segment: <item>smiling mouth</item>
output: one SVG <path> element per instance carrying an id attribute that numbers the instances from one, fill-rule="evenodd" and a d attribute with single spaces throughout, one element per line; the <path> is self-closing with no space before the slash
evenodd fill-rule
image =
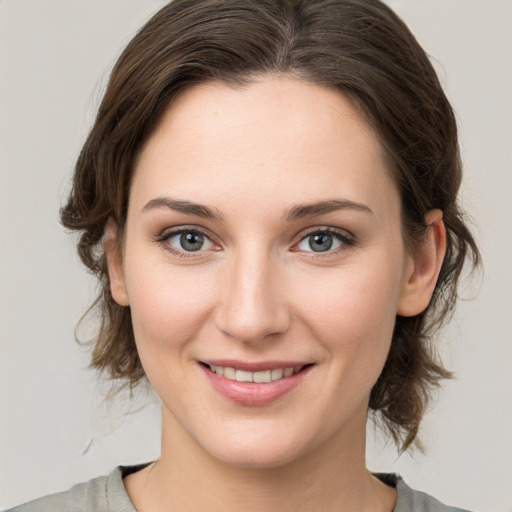
<path id="1" fill-rule="evenodd" d="M 204 373 L 214 390 L 225 398 L 239 405 L 245 406 L 263 406 L 273 403 L 286 395 L 298 387 L 299 383 L 303 382 L 311 372 L 316 363 L 310 363 L 295 361 L 286 361 L 246 362 L 230 360 L 212 360 L 208 361 L 199 361 Z"/>
<path id="2" fill-rule="evenodd" d="M 212 372 L 229 380 L 240 382 L 267 383 L 288 378 L 300 372 L 312 364 L 301 365 L 292 367 L 278 368 L 256 371 L 254 372 L 227 366 L 212 365 L 204 363 L 202 364 Z"/>

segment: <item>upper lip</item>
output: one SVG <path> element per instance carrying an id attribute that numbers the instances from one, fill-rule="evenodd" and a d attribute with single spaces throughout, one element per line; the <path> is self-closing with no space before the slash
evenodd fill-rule
<path id="1" fill-rule="evenodd" d="M 229 367 L 245 371 L 255 372 L 259 371 L 302 367 L 313 363 L 309 361 L 286 360 L 274 360 L 253 362 L 228 359 L 208 359 L 206 360 L 201 360 L 202 363 L 213 366 Z"/>

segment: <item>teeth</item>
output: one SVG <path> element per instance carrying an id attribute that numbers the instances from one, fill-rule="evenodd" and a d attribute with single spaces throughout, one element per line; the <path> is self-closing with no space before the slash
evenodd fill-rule
<path id="1" fill-rule="evenodd" d="M 246 382 L 265 383 L 278 380 L 292 376 L 295 372 L 293 367 L 268 370 L 253 372 L 241 370 L 230 367 L 226 367 L 209 365 L 211 371 L 230 380 L 235 380 L 239 382 Z"/>
<path id="2" fill-rule="evenodd" d="M 253 382 L 253 372 L 251 372 L 240 370 L 236 370 L 235 379 L 236 381 L 243 382 Z"/>
<path id="3" fill-rule="evenodd" d="M 236 372 L 234 368 L 228 367 L 224 367 L 223 370 L 223 376 L 231 380 L 236 380 L 235 375 L 236 377 Z M 222 370 L 222 367 L 216 366 L 216 374 L 217 372 L 217 368 L 221 368 Z"/>
<path id="4" fill-rule="evenodd" d="M 269 370 L 265 371 L 253 372 L 253 381 L 258 383 L 267 382 L 271 382 L 272 378 L 271 377 L 271 372 L 272 371 Z"/>
<path id="5" fill-rule="evenodd" d="M 271 379 L 274 380 L 278 380 L 282 378 L 283 378 L 284 370 L 282 369 L 273 369 L 271 373 Z"/>

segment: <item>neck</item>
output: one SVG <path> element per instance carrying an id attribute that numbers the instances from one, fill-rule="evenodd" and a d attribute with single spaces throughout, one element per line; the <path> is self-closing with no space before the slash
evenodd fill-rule
<path id="1" fill-rule="evenodd" d="M 125 482 L 130 497 L 138 510 L 165 512 L 172 510 L 205 510 L 226 512 L 243 510 L 249 512 L 275 510 L 286 511 L 317 510 L 329 510 L 390 511 L 394 504 L 395 492 L 372 477 L 365 467 L 365 427 L 353 425 L 354 431 L 328 439 L 321 445 L 291 462 L 274 467 L 257 468 L 237 467 L 214 458 L 193 440 L 177 423 L 172 415 L 164 408 L 162 412 L 162 454 L 158 460 L 144 470 L 129 477 Z"/>

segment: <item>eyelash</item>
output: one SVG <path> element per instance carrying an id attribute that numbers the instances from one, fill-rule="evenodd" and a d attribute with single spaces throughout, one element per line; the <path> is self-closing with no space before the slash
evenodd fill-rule
<path id="1" fill-rule="evenodd" d="M 200 235 L 209 240 L 211 244 L 218 247 L 218 244 L 214 241 L 214 237 L 209 233 L 194 227 L 179 227 L 181 228 L 164 231 L 155 240 L 155 242 L 163 247 L 167 251 L 176 256 L 183 258 L 194 258 L 202 255 L 207 251 L 202 250 L 194 251 L 186 251 L 177 249 L 169 243 L 171 239 L 179 235 L 185 234 L 191 234 Z"/>
<path id="2" fill-rule="evenodd" d="M 356 241 L 353 235 L 349 234 L 345 231 L 340 230 L 330 227 L 326 227 L 320 228 L 316 227 L 309 230 L 302 234 L 298 242 L 293 245 L 292 252 L 300 252 L 300 249 L 295 249 L 301 242 L 306 240 L 313 235 L 332 235 L 340 244 L 340 246 L 332 250 L 328 250 L 324 252 L 306 251 L 302 251 L 310 258 L 317 259 L 328 258 L 328 257 L 339 253 L 348 249 L 356 244 Z"/>
<path id="3" fill-rule="evenodd" d="M 291 252 L 305 252 L 310 258 L 319 259 L 328 257 L 348 249 L 352 246 L 356 245 L 356 241 L 352 235 L 348 234 L 344 231 L 329 227 L 318 228 L 312 228 L 301 235 L 300 239 L 290 248 Z M 181 228 L 164 231 L 154 241 L 173 255 L 183 258 L 192 258 L 204 255 L 208 250 L 188 251 L 176 249 L 168 242 L 173 238 L 179 235 L 185 234 L 194 234 L 203 236 L 215 247 L 220 247 L 213 236 L 204 230 L 193 227 L 179 227 Z M 302 251 L 296 248 L 298 245 L 309 237 L 316 234 L 321 235 L 332 235 L 341 245 L 333 250 L 328 250 L 324 252 L 306 251 Z M 216 252 L 220 249 L 214 249 Z"/>

